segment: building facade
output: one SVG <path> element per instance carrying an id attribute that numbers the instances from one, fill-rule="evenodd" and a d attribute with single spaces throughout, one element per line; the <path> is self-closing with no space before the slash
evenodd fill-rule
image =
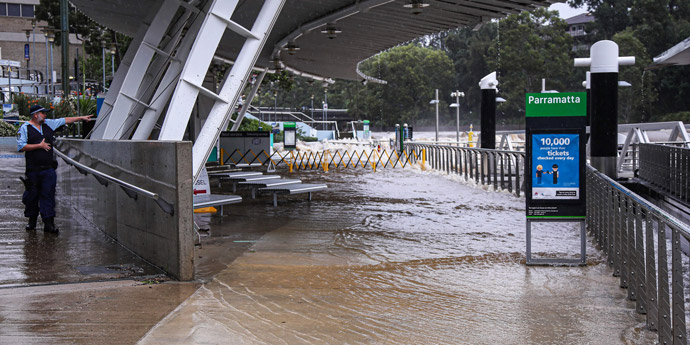
<path id="1" fill-rule="evenodd" d="M 55 83 L 58 88 L 62 79 L 61 68 L 62 59 L 60 46 L 55 41 L 55 35 L 50 32 L 58 29 L 48 27 L 48 23 L 44 21 L 36 21 L 35 16 L 36 9 L 40 4 L 40 0 L 0 0 L 0 60 L 18 61 L 21 67 L 0 66 L 0 88 L 6 91 L 9 86 L 8 79 L 11 75 L 12 92 L 41 93 L 35 86 L 45 85 L 53 70 L 55 75 Z M 70 61 L 74 59 L 81 43 L 74 34 L 70 34 Z M 27 79 L 34 84 L 26 84 Z M 51 62 L 51 47 L 52 49 L 52 65 Z"/>

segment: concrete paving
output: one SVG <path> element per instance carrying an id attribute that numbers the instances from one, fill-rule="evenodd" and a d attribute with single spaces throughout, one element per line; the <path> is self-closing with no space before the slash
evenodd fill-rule
<path id="1" fill-rule="evenodd" d="M 524 267 L 521 199 L 485 191 L 434 175 L 418 176 L 412 171 L 383 171 L 375 174 L 334 172 L 324 175 L 305 173 L 298 178 L 328 183 L 330 190 L 316 195 L 313 202 L 294 196 L 276 209 L 266 197 L 227 207 L 224 217 L 195 216 L 201 227 L 202 245 L 195 247 L 196 281 L 174 282 L 112 241 L 66 205 L 60 205 L 58 220 L 63 230 L 56 236 L 24 231 L 18 176 L 24 168 L 22 158 L 0 158 L 3 169 L 1 206 L 0 259 L 0 344 L 337 344 L 346 343 L 379 344 L 583 344 L 647 344 L 655 341 L 655 333 L 645 331 L 644 316 L 638 315 L 596 249 L 589 243 L 588 267 Z M 548 231 L 538 255 L 563 255 L 569 242 L 578 243 L 571 233 Z M 556 239 L 565 243 L 555 252 L 548 252 Z M 14 152 L 7 148 L 0 150 L 0 157 Z"/>

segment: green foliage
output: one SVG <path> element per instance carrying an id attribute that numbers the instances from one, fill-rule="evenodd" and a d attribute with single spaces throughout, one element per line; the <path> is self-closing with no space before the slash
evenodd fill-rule
<path id="1" fill-rule="evenodd" d="M 0 120 L 0 137 L 13 137 L 17 135 L 17 128 L 11 124 L 7 122 L 3 121 Z"/>
<path id="2" fill-rule="evenodd" d="M 629 28 L 614 35 L 613 39 L 619 46 L 619 51 L 622 56 L 636 56 L 636 62 L 634 66 L 627 66 L 620 69 L 619 76 L 619 80 L 627 81 L 631 83 L 632 87 L 619 87 L 619 121 L 623 123 L 632 123 L 647 122 L 650 120 L 648 106 L 658 99 L 658 92 L 654 86 L 655 74 L 649 71 L 645 72 L 644 68 L 653 62 L 645 47 Z"/>
<path id="3" fill-rule="evenodd" d="M 547 88 L 558 90 L 562 92 L 582 89 L 578 84 L 577 72 L 573 66 L 571 53 L 573 41 L 571 36 L 567 34 L 567 23 L 558 17 L 557 12 L 541 8 L 531 12 L 523 12 L 509 16 L 500 22 L 500 40 L 493 41 L 489 49 L 489 56 L 495 57 L 490 60 L 489 66 L 491 70 L 498 70 L 500 96 L 507 100 L 498 106 L 498 111 L 497 120 L 506 123 L 522 123 L 524 116 L 524 93 L 541 92 L 542 78 L 547 78 Z"/>
<path id="4" fill-rule="evenodd" d="M 238 127 L 238 131 L 270 131 L 272 128 L 270 124 L 253 119 L 244 118 L 239 128 Z M 228 126 L 231 127 L 231 124 Z M 229 127 L 228 130 L 230 129 Z"/>
<path id="5" fill-rule="evenodd" d="M 682 111 L 684 112 L 679 112 L 675 113 L 667 114 L 663 116 L 658 119 L 660 121 L 681 121 L 685 124 L 690 124 L 690 111 Z"/>

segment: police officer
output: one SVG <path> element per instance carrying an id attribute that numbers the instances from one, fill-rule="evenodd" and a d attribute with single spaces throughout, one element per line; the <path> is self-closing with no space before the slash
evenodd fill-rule
<path id="1" fill-rule="evenodd" d="M 61 126 L 79 121 L 89 121 L 92 115 L 54 119 L 46 119 L 47 113 L 51 111 L 39 105 L 35 105 L 30 108 L 30 121 L 24 123 L 20 128 L 17 135 L 17 150 L 25 153 L 26 167 L 26 177 L 24 181 L 27 187 L 22 199 L 25 206 L 25 216 L 29 218 L 26 230 L 35 230 L 39 212 L 44 225 L 44 232 L 57 233 L 58 229 L 54 224 L 55 210 L 56 167 L 57 162 L 51 148 L 55 141 L 54 131 Z"/>

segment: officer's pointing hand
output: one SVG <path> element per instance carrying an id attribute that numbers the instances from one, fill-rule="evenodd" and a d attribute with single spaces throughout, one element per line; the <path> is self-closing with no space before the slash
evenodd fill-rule
<path id="1" fill-rule="evenodd" d="M 91 117 L 94 115 L 86 115 L 88 116 L 83 116 L 82 119 L 84 121 L 89 122 L 91 121 Z"/>
<path id="2" fill-rule="evenodd" d="M 50 144 L 45 142 L 45 139 L 43 139 L 40 144 L 41 148 L 42 148 L 46 151 L 49 151 L 51 149 L 51 145 Z"/>

